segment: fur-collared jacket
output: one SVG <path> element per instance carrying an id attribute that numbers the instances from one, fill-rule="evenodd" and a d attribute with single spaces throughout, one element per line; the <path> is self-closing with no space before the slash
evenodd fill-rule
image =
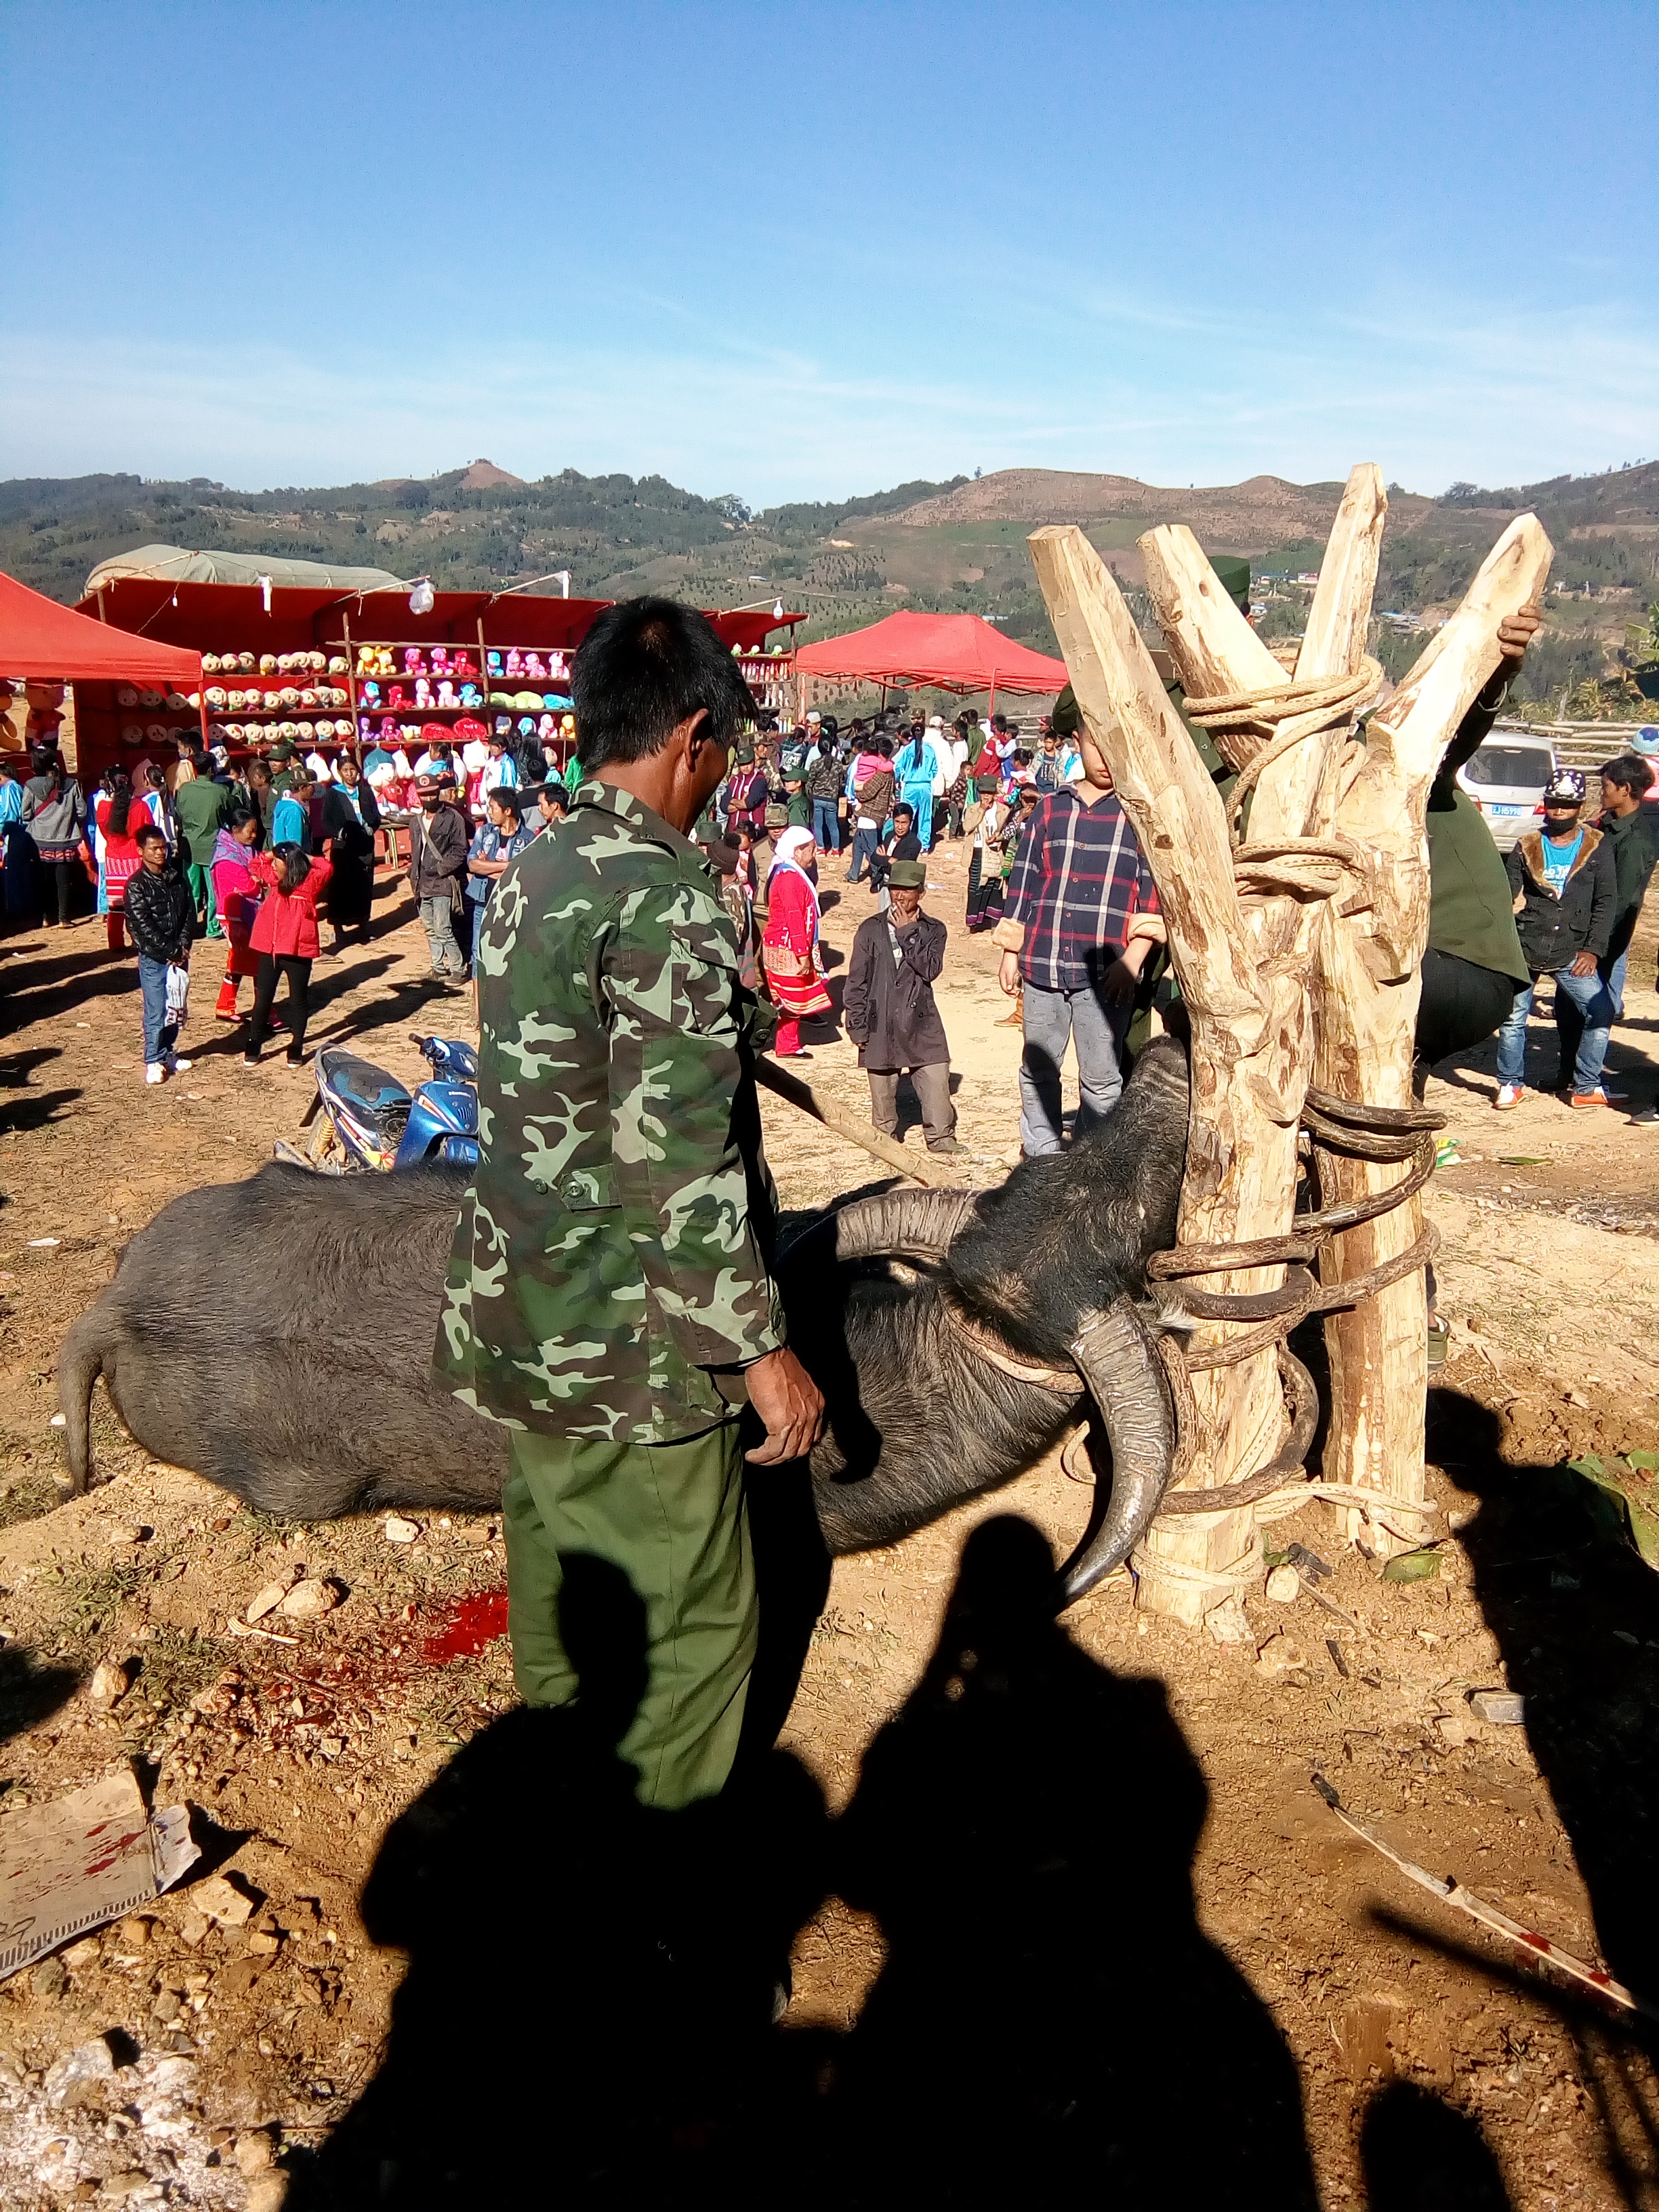
<path id="1" fill-rule="evenodd" d="M 1600 830 L 1585 824 L 1580 848 L 1560 897 L 1548 888 L 1544 872 L 1543 832 L 1534 830 L 1523 835 L 1506 858 L 1506 868 L 1514 897 L 1516 927 L 1523 955 L 1533 975 L 1553 973 L 1568 966 L 1578 953 L 1588 951 L 1599 960 L 1607 955 L 1618 902 L 1613 848 Z"/>

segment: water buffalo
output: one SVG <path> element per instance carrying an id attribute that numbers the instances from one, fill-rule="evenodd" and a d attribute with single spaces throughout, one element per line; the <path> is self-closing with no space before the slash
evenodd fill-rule
<path id="1" fill-rule="evenodd" d="M 1188 1087 L 1184 1052 L 1164 1040 L 1144 1054 L 1115 1113 L 1058 1156 L 1024 1162 L 991 1193 L 899 1190 L 826 1213 L 779 1257 L 778 1272 L 795 1346 L 826 1395 L 826 1431 L 810 1458 L 813 1510 L 831 1554 L 890 1542 L 1016 1475 L 1051 1448 L 1091 1400 L 1110 1449 L 1111 1493 L 1064 1577 L 1065 1596 L 1077 1597 L 1124 1559 L 1152 1520 L 1172 1468 L 1171 1414 L 1146 1309 L 1145 1261 L 1172 1242 L 1185 1146 Z M 100 1371 L 117 1413 L 145 1449 L 224 1486 L 263 1510 L 310 1520 L 396 1505 L 488 1510 L 498 1500 L 506 1466 L 505 1433 L 433 1386 L 428 1373 L 450 1237 L 467 1170 L 434 1167 L 384 1176 L 325 1177 L 273 1163 L 244 1182 L 206 1188 L 174 1200 L 125 1249 L 113 1282 L 70 1330 L 58 1375 L 72 1487 L 88 1480 L 90 1390 Z"/>

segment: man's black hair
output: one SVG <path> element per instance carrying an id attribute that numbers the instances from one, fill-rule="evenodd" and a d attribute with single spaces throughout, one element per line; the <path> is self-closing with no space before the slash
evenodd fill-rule
<path id="1" fill-rule="evenodd" d="M 708 715 L 699 733 L 718 746 L 730 746 L 757 709 L 734 659 L 707 618 L 696 610 L 665 598 L 647 596 L 620 602 L 601 612 L 579 647 L 572 665 L 571 690 L 578 732 L 578 757 L 588 775 L 610 763 L 635 762 L 662 751 L 675 727 L 703 708 Z"/>
<path id="2" fill-rule="evenodd" d="M 1007 732 L 1008 724 L 1006 715 L 1000 713 L 991 716 L 991 726 L 994 731 L 1003 733 Z"/>
<path id="3" fill-rule="evenodd" d="M 1647 795 L 1650 781 L 1650 765 L 1640 755 L 1627 751 L 1614 757 L 1603 765 L 1600 772 L 1602 784 L 1611 782 L 1640 798 Z"/>
<path id="4" fill-rule="evenodd" d="M 166 841 L 164 833 L 151 821 L 143 825 L 135 832 L 135 841 L 141 848 L 152 839 L 159 839 L 165 846 Z"/>
<path id="5" fill-rule="evenodd" d="M 876 754 L 882 758 L 891 760 L 894 749 L 890 738 L 884 736 L 876 741 L 873 749 Z"/>
<path id="6" fill-rule="evenodd" d="M 915 817 L 915 811 L 909 804 L 902 802 L 893 808 L 893 817 L 896 822 L 900 815 L 903 815 L 914 821 Z"/>
<path id="7" fill-rule="evenodd" d="M 497 787 L 488 793 L 488 799 L 510 813 L 515 820 L 522 820 L 522 808 L 520 791 L 510 784 Z"/>

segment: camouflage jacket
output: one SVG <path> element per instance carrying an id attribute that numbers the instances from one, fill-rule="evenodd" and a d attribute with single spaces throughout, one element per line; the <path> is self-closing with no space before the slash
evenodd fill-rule
<path id="1" fill-rule="evenodd" d="M 650 1444 L 699 1432 L 731 1413 L 709 1370 L 737 1369 L 782 1344 L 784 1323 L 768 1270 L 776 1197 L 763 1154 L 749 1034 L 755 1004 L 738 982 L 738 949 L 714 878 L 696 848 L 629 793 L 585 782 L 559 835 L 538 838 L 500 878 L 478 936 L 480 1166 L 464 1201 L 451 1255 L 434 1371 L 458 1398 L 507 1425 L 553 1434 Z"/>

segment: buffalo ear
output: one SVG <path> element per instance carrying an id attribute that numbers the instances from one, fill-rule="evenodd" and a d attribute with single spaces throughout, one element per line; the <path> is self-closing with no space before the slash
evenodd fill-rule
<path id="1" fill-rule="evenodd" d="M 1105 1514 L 1094 1534 L 1085 1538 L 1060 1572 L 1060 1603 L 1067 1606 L 1095 1587 L 1127 1559 L 1152 1525 L 1173 1474 L 1176 1446 L 1174 1419 L 1166 1382 L 1146 1327 L 1128 1297 L 1118 1297 L 1106 1310 L 1086 1316 L 1070 1350 L 1102 1419 L 1112 1455 L 1111 1490 Z"/>

